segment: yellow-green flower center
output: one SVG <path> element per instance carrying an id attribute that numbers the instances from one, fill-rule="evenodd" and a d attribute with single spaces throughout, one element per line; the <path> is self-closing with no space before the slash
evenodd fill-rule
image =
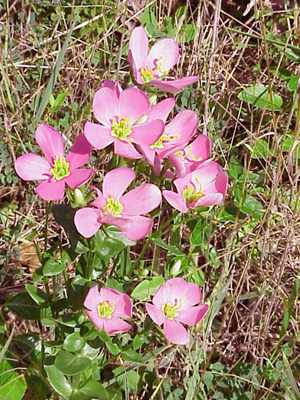
<path id="1" fill-rule="evenodd" d="M 178 312 L 178 308 L 179 308 L 178 304 L 171 304 L 167 303 L 163 305 L 163 312 L 167 319 L 172 320 L 177 316 Z"/>
<path id="2" fill-rule="evenodd" d="M 154 71 L 147 67 L 145 68 L 141 68 L 140 71 L 141 76 L 145 84 L 153 80 L 154 78 Z"/>
<path id="3" fill-rule="evenodd" d="M 150 147 L 150 148 L 155 149 L 162 149 L 164 148 L 166 143 L 176 141 L 174 140 L 178 139 L 178 135 L 170 135 L 162 134 Z"/>
<path id="4" fill-rule="evenodd" d="M 132 131 L 131 122 L 130 124 L 129 118 L 125 117 L 126 118 L 122 118 L 118 119 L 114 118 L 111 125 L 112 135 L 121 140 L 127 139 L 130 135 Z"/>
<path id="5" fill-rule="evenodd" d="M 118 216 L 122 213 L 123 209 L 123 205 L 121 204 L 119 200 L 114 199 L 113 197 L 109 196 L 106 201 L 104 208 L 105 213 L 109 214 L 113 216 Z"/>
<path id="6" fill-rule="evenodd" d="M 65 160 L 64 156 L 61 155 L 55 159 L 53 168 L 51 169 L 51 173 L 55 180 L 60 180 L 70 175 L 70 166 L 69 162 Z"/>
<path id="7" fill-rule="evenodd" d="M 184 160 L 184 152 L 181 150 L 179 150 L 175 152 L 175 155 L 182 160 Z"/>
<path id="8" fill-rule="evenodd" d="M 108 301 L 104 301 L 98 304 L 98 314 L 100 318 L 105 319 L 111 319 L 113 313 L 115 309 L 115 306 Z"/>
<path id="9" fill-rule="evenodd" d="M 187 204 L 193 203 L 197 201 L 202 197 L 204 196 L 204 195 L 203 191 L 199 190 L 197 191 L 195 187 L 192 185 L 187 185 L 183 190 L 182 195 L 185 200 Z"/>

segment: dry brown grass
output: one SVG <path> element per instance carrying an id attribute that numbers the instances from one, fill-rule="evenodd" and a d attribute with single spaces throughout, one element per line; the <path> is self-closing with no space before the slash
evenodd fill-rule
<path id="1" fill-rule="evenodd" d="M 275 361 L 285 343 L 292 344 L 291 366 L 299 364 L 299 331 L 300 309 L 299 298 L 295 298 L 293 311 L 286 331 L 282 335 L 282 324 L 284 313 L 299 275 L 300 249 L 299 166 L 294 154 L 282 152 L 280 145 L 282 135 L 289 130 L 299 136 L 300 115 L 295 112 L 299 106 L 299 93 L 291 101 L 291 95 L 272 71 L 284 68 L 299 73 L 299 65 L 288 61 L 284 55 L 274 52 L 274 46 L 267 39 L 266 31 L 282 29 L 289 34 L 289 44 L 299 45 L 296 34 L 299 30 L 299 8 L 295 7 L 292 11 L 267 12 L 263 1 L 258 1 L 244 17 L 243 11 L 229 5 L 221 7 L 221 0 L 187 2 L 190 18 L 197 24 L 197 34 L 192 44 L 182 46 L 182 60 L 177 74 L 200 74 L 199 86 L 194 92 L 192 101 L 199 113 L 200 130 L 212 135 L 215 140 L 215 153 L 226 168 L 233 154 L 239 157 L 248 171 L 262 172 L 264 192 L 253 192 L 264 205 L 264 214 L 253 229 L 247 228 L 250 220 L 238 213 L 235 222 L 221 222 L 210 242 L 217 245 L 224 275 L 229 284 L 225 299 L 217 317 L 217 329 L 207 337 L 205 346 L 209 351 L 208 360 L 220 360 L 231 369 L 241 360 L 261 365 L 268 359 Z M 40 8 L 39 4 L 16 0 L 3 7 L 1 19 L 1 38 L 3 46 L 1 51 L 0 126 L 2 136 L 12 159 L 33 145 L 32 133 L 36 124 L 32 117 L 36 110 L 35 102 L 39 99 L 46 87 L 52 67 L 70 29 L 70 18 L 71 8 L 63 9 L 56 22 L 51 22 L 47 14 L 55 9 L 54 5 Z M 106 2 L 95 7 L 95 15 L 81 14 L 81 19 L 75 23 L 54 91 L 56 95 L 62 90 L 68 89 L 68 104 L 54 118 L 62 118 L 65 111 L 70 111 L 70 122 L 63 132 L 70 139 L 81 131 L 84 122 L 90 115 L 90 103 L 94 92 L 103 78 L 127 78 L 126 46 L 128 41 L 128 29 L 138 23 L 138 17 L 148 6 L 155 5 L 157 18 L 161 22 L 166 15 L 174 15 L 178 1 L 133 1 Z M 19 283 L 14 281 L 16 270 L 13 264 L 22 270 L 24 264 L 20 258 L 16 264 L 14 251 L 28 241 L 40 241 L 45 220 L 44 205 L 34 197 L 28 196 L 20 182 L 15 181 L 13 186 L 3 185 L 0 190 L 2 204 L 15 204 L 17 208 L 2 220 L 0 246 L 5 259 L 2 265 L 0 297 L 4 298 L 30 278 L 30 274 L 26 269 L 19 277 Z M 236 96 L 244 86 L 255 81 L 266 83 L 281 93 L 285 103 L 291 104 L 280 113 L 258 111 L 245 105 L 246 114 Z M 247 147 L 264 136 L 277 156 L 258 160 L 252 160 Z M 207 281 L 206 292 L 210 294 L 216 281 L 210 279 L 210 266 L 204 261 Z M 54 221 L 50 219 L 49 240 L 55 239 L 59 231 Z M 259 390 L 253 399 L 266 399 L 270 394 L 269 390 Z M 29 24 L 34 13 L 37 18 L 36 24 L 41 24 L 41 38 L 36 34 L 36 25 Z M 48 107 L 43 116 L 44 121 L 53 118 Z M 178 368 L 178 361 L 167 370 L 172 376 L 172 368 Z M 70 110 L 74 101 L 78 103 L 78 110 Z M 95 54 L 100 56 L 99 65 L 94 63 Z M 103 168 L 105 160 L 100 158 L 99 166 Z M 181 366 L 188 359 L 183 355 Z M 102 31 L 97 33 L 97 23 Z"/>

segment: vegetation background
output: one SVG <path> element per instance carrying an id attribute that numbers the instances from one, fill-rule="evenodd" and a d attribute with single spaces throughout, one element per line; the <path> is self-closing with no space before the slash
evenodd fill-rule
<path id="1" fill-rule="evenodd" d="M 27 305 L 13 300 L 25 287 L 30 291 L 33 274 L 41 267 L 36 248 L 44 240 L 45 204 L 36 197 L 28 184 L 23 184 L 15 175 L 13 164 L 17 155 L 35 148 L 33 132 L 41 119 L 55 126 L 70 139 L 79 134 L 85 121 L 91 117 L 91 99 L 103 78 L 129 82 L 127 55 L 129 34 L 133 27 L 142 24 L 153 39 L 174 35 L 181 45 L 181 62 L 177 70 L 178 76 L 199 74 L 199 85 L 178 94 L 178 108 L 190 108 L 197 111 L 200 121 L 199 130 L 208 134 L 214 140 L 214 154 L 230 175 L 230 190 L 224 206 L 192 219 L 175 220 L 172 225 L 150 241 L 146 252 L 138 258 L 141 247 L 131 248 L 131 257 L 141 263 L 125 271 L 123 278 L 136 284 L 156 270 L 164 273 L 179 265 L 185 266 L 188 255 L 193 257 L 194 267 L 188 270 L 189 277 L 203 287 L 205 298 L 209 298 L 211 306 L 206 333 L 198 349 L 190 352 L 184 347 L 175 347 L 161 354 L 157 342 L 146 343 L 139 350 L 141 354 L 150 354 L 154 377 L 151 386 L 142 372 L 129 375 L 120 383 L 124 399 L 251 399 L 255 400 L 278 399 L 299 400 L 300 360 L 299 302 L 300 226 L 299 179 L 300 141 L 300 8 L 295 1 L 211 1 L 141 0 L 115 1 L 111 0 L 75 2 L 53 1 L 0 0 L 1 75 L 0 98 L 0 300 L 0 400 L 56 398 L 39 378 L 34 361 L 32 332 L 49 339 L 49 328 L 32 318 L 26 319 Z M 50 213 L 48 223 L 48 242 L 68 242 L 64 232 Z M 104 170 L 112 155 L 103 151 L 95 159 L 100 169 Z M 58 277 L 56 283 L 58 289 L 61 281 Z M 116 357 L 115 365 L 123 361 Z"/>

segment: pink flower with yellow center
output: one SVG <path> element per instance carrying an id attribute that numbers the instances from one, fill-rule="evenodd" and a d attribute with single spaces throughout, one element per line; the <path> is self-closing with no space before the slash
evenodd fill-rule
<path id="1" fill-rule="evenodd" d="M 197 169 L 189 173 L 182 178 L 178 178 L 174 182 L 177 192 L 166 190 L 163 191 L 163 196 L 171 206 L 184 213 L 185 213 L 192 209 L 202 206 L 206 207 L 214 205 L 219 205 L 223 202 L 228 186 L 228 176 L 220 165 L 214 161 L 208 160 L 200 165 Z"/>
<path id="2" fill-rule="evenodd" d="M 171 69 L 178 63 L 179 55 L 179 47 L 175 40 L 170 38 L 162 39 L 156 42 L 149 52 L 149 48 L 147 35 L 143 27 L 137 27 L 132 32 L 129 42 L 129 49 L 128 58 L 134 78 L 138 84 L 148 84 L 158 88 L 163 91 L 175 94 L 179 92 L 185 87 L 198 81 L 198 76 L 191 76 L 178 79 L 166 79 Z"/>
<path id="3" fill-rule="evenodd" d="M 174 344 L 184 345 L 189 343 L 189 335 L 184 325 L 193 326 L 203 319 L 208 309 L 208 304 L 201 304 L 201 290 L 196 284 L 187 282 L 182 278 L 174 278 L 169 280 L 160 287 L 154 296 L 152 302 L 146 304 L 146 310 L 153 321 L 159 326 L 163 325 L 163 331 L 168 341 Z"/>
<path id="4" fill-rule="evenodd" d="M 155 185 L 145 183 L 124 194 L 127 188 L 135 178 L 135 174 L 132 169 L 125 167 L 121 167 L 110 171 L 105 176 L 103 180 L 103 193 L 97 189 L 97 197 L 90 205 L 90 207 L 82 208 L 76 212 L 74 221 L 77 229 L 81 235 L 87 238 L 91 237 L 98 231 L 102 224 L 116 225 L 124 235 L 131 240 L 138 240 L 148 235 L 151 231 L 153 223 L 153 219 L 144 215 L 157 207 L 161 201 L 161 192 Z"/>
<path id="5" fill-rule="evenodd" d="M 100 122 L 100 124 L 89 122 L 86 123 L 84 129 L 84 135 L 92 146 L 97 149 L 102 149 L 114 143 L 114 153 L 130 159 L 138 159 L 143 157 L 136 149 L 135 145 L 151 145 L 156 141 L 163 131 L 164 127 L 163 121 L 157 119 L 146 122 L 143 122 L 145 116 L 150 108 L 150 103 L 147 95 L 136 87 L 132 87 L 122 90 L 118 82 L 108 81 L 104 81 L 101 88 L 96 92 L 93 102 L 93 110 L 95 118 Z"/>
<path id="6" fill-rule="evenodd" d="M 200 164 L 209 159 L 211 154 L 212 143 L 208 136 L 201 134 L 199 134 L 196 139 L 187 146 L 182 149 L 176 151 L 169 155 L 168 158 L 171 163 L 175 168 L 177 178 L 178 177 L 182 177 L 198 168 Z"/>
<path id="7" fill-rule="evenodd" d="M 45 157 L 42 157 L 33 153 L 28 153 L 17 158 L 15 164 L 15 169 L 19 177 L 26 181 L 41 181 L 36 190 L 37 194 L 44 200 L 63 200 L 65 188 L 66 185 L 73 189 L 84 183 L 91 177 L 93 170 L 86 168 L 79 168 L 90 160 L 91 147 L 83 135 L 79 135 L 69 152 L 65 157 L 64 152 L 64 142 L 62 136 L 53 128 L 46 124 L 40 124 L 37 129 L 35 136 L 36 141 L 42 150 Z"/>
<path id="8" fill-rule="evenodd" d="M 116 334 L 128 332 L 131 328 L 131 325 L 123 320 L 131 318 L 132 314 L 132 301 L 128 295 L 115 289 L 107 288 L 101 288 L 99 292 L 98 286 L 90 288 L 84 302 L 85 311 L 88 317 L 98 330 L 104 330 L 107 334 L 111 336 Z"/>
<path id="9" fill-rule="evenodd" d="M 140 148 L 143 153 L 150 164 L 154 168 L 154 172 L 158 175 L 160 173 L 162 160 L 166 158 L 170 155 L 186 146 L 197 129 L 198 121 L 197 115 L 194 111 L 188 110 L 183 110 L 176 115 L 168 124 L 166 124 L 162 134 L 152 145 L 141 145 Z M 147 116 L 150 121 L 154 118 L 160 118 L 166 123 L 169 114 L 174 106 L 174 99 L 165 99 L 152 107 Z"/>

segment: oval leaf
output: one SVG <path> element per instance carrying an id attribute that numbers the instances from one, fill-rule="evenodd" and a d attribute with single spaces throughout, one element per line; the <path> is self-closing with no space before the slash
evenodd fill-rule
<path id="1" fill-rule="evenodd" d="M 275 111 L 279 111 L 281 109 L 283 102 L 281 96 L 276 94 L 270 90 L 265 86 L 261 84 L 255 84 L 250 86 L 249 86 L 241 91 L 238 96 L 239 99 L 260 109 Z"/>
<path id="2" fill-rule="evenodd" d="M 156 277 L 155 277 L 150 280 L 145 280 L 138 284 L 131 294 L 132 298 L 143 301 L 150 298 L 164 282 L 164 278 L 160 276 Z"/>
<path id="3" fill-rule="evenodd" d="M 80 373 L 86 369 L 91 365 L 91 361 L 89 358 L 78 355 L 73 354 L 66 351 L 60 351 L 56 357 L 55 361 L 55 365 L 57 369 L 61 371 L 64 374 L 69 376 L 76 375 Z"/>

